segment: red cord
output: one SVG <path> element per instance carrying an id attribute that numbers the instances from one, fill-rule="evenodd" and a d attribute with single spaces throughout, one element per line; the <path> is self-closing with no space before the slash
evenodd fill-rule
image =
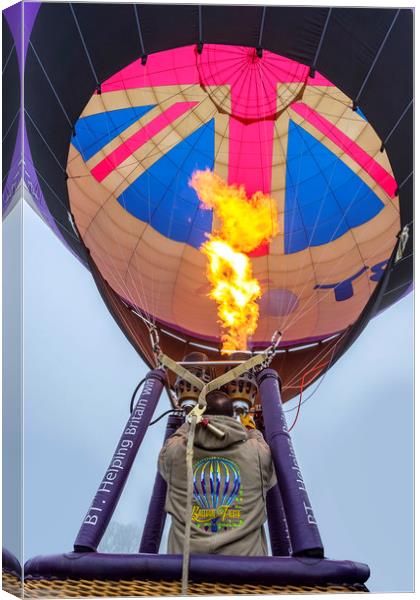
<path id="1" fill-rule="evenodd" d="M 296 424 L 298 420 L 299 415 L 302 402 L 304 387 L 305 377 L 314 370 L 318 372 L 329 363 L 325 362 L 320 365 L 314 367 L 308 371 L 303 374 L 300 386 L 300 395 L 296 414 L 293 422 L 288 431 L 289 433 L 293 429 Z M 314 375 L 308 383 L 308 385 L 315 379 L 317 375 Z"/>
<path id="2" fill-rule="evenodd" d="M 304 382 L 305 374 L 304 374 L 301 381 L 300 390 L 300 395 L 296 414 L 293 422 L 288 431 L 289 432 L 293 429 L 297 422 L 299 416 L 302 400 L 303 394 Z"/>

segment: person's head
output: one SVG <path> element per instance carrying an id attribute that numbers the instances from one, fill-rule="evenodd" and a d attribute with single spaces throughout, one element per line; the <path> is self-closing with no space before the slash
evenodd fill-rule
<path id="1" fill-rule="evenodd" d="M 227 394 L 219 390 L 215 390 L 208 393 L 206 397 L 207 406 L 205 414 L 211 415 L 234 416 L 232 402 Z"/>

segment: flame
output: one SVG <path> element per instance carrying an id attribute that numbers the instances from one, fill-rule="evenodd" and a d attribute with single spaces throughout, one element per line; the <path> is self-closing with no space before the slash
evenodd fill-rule
<path id="1" fill-rule="evenodd" d="M 212 209 L 220 224 L 217 230 L 208 235 L 208 240 L 202 244 L 200 250 L 208 257 L 207 277 L 212 287 L 209 296 L 217 302 L 219 319 L 222 329 L 223 353 L 247 349 L 247 340 L 255 331 L 258 325 L 259 309 L 257 301 L 262 295 L 260 283 L 253 277 L 251 260 L 247 255 L 262 244 L 270 241 L 278 232 L 277 206 L 273 198 L 258 191 L 249 199 L 243 186 L 229 185 L 210 170 L 193 172 L 190 184 L 199 196 L 203 208 Z"/>

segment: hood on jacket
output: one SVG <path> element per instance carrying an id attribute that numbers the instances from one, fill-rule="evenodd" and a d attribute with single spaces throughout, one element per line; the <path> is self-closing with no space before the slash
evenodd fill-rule
<path id="1" fill-rule="evenodd" d="M 220 429 L 225 432 L 225 436 L 221 439 L 215 435 L 206 427 L 201 424 L 197 425 L 195 436 L 194 446 L 207 450 L 219 450 L 227 448 L 237 443 L 246 441 L 247 437 L 247 431 L 244 426 L 233 417 L 216 415 L 203 416 Z"/>

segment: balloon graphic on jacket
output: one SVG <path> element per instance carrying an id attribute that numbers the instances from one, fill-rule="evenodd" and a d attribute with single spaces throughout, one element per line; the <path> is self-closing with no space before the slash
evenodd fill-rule
<path id="1" fill-rule="evenodd" d="M 220 526 L 225 528 L 235 526 L 240 518 L 240 509 L 233 509 L 234 504 L 238 497 L 241 486 L 240 470 L 237 464 L 230 460 L 214 456 L 202 459 L 195 463 L 193 479 L 194 489 L 194 501 L 192 520 L 198 525 L 202 524 L 206 530 L 210 527 L 212 532 L 217 532 Z"/>

